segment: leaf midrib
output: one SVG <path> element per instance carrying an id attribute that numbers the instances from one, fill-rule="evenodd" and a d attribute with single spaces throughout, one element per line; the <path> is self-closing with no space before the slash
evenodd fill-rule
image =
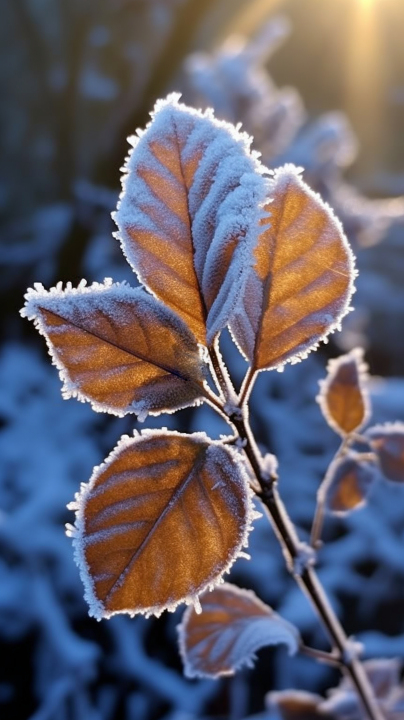
<path id="1" fill-rule="evenodd" d="M 190 381 L 190 378 L 184 376 L 178 371 L 176 371 L 168 366 L 166 366 L 159 362 L 149 359 L 145 356 L 137 351 L 135 352 L 126 348 L 125 348 L 109 339 L 106 338 L 92 330 L 88 330 L 80 324 L 74 321 L 70 318 L 67 318 L 48 308 L 42 307 L 41 309 L 62 320 L 70 324 L 79 330 L 86 333 L 111 346 L 123 352 L 144 362 L 157 367 L 168 374 L 171 374 L 181 379 L 186 382 Z"/>
<path id="2" fill-rule="evenodd" d="M 161 513 L 157 517 L 149 531 L 124 567 L 106 595 L 103 601 L 104 606 L 107 610 L 107 604 L 115 590 L 120 588 L 126 576 L 144 549 L 155 532 L 171 509 L 175 506 L 177 501 L 184 491 L 196 472 L 202 466 L 206 451 L 205 447 L 198 452 L 190 470 L 185 477 L 175 489 L 170 497 Z"/>

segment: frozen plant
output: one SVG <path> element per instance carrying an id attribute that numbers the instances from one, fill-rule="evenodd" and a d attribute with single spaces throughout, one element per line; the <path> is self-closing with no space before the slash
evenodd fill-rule
<path id="1" fill-rule="evenodd" d="M 318 400 L 328 423 L 343 440 L 320 488 L 311 545 L 301 541 L 277 490 L 277 460 L 272 454 L 261 455 L 249 426 L 247 405 L 257 373 L 300 361 L 335 329 L 348 311 L 355 274 L 353 256 L 340 224 L 331 210 L 303 181 L 300 168 L 288 165 L 270 172 L 251 148 L 251 138 L 227 122 L 217 120 L 211 111 L 201 112 L 180 104 L 177 94 L 157 103 L 148 127 L 129 140 L 133 148 L 126 162 L 122 193 L 115 216 L 122 249 L 143 286 L 136 288 L 107 279 L 102 284 L 56 287 L 47 292 L 39 283 L 28 291 L 22 315 L 33 320 L 46 339 L 52 358 L 61 375 L 64 396 L 92 402 L 93 409 L 117 414 L 136 413 L 139 419 L 206 402 L 230 424 L 231 433 L 214 442 L 204 433 L 187 434 L 160 429 L 124 436 L 102 465 L 96 467 L 88 484 L 83 484 L 70 508 L 76 511 L 75 525 L 68 525 L 91 613 L 98 620 L 118 613 L 158 615 L 183 603 L 189 604 L 178 633 L 186 675 L 214 677 L 231 674 L 242 664 L 251 664 L 256 650 L 264 645 L 285 644 L 290 653 L 302 652 L 342 668 L 357 696 L 356 705 L 361 716 L 381 720 L 384 712 L 361 660 L 359 645 L 345 635 L 314 569 L 324 512 L 347 513 L 362 504 L 374 480 L 382 473 L 393 482 L 404 482 L 404 428 L 400 423 L 363 430 L 371 412 L 366 392 L 366 372 L 359 349 L 331 363 Z M 223 576 L 244 552 L 254 519 L 253 496 L 259 498 L 280 542 L 289 572 L 311 601 L 330 640 L 330 653 L 304 646 L 298 630 L 250 592 L 223 582 Z M 219 335 L 226 326 L 249 365 L 242 386 L 237 393 L 219 349 Z"/>

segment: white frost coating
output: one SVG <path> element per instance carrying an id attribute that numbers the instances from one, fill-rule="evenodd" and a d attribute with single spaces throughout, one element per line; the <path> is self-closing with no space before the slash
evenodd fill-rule
<path id="1" fill-rule="evenodd" d="M 306 358 L 310 352 L 317 349 L 320 343 L 325 341 L 328 335 L 341 329 L 341 322 L 344 316 L 353 309 L 350 305 L 352 296 L 355 291 L 354 282 L 357 272 L 355 268 L 355 259 L 341 223 L 327 203 L 301 179 L 302 167 L 297 167 L 292 164 L 287 164 L 274 171 L 271 180 L 270 196 L 279 191 L 285 190 L 290 182 L 297 184 L 314 203 L 326 212 L 331 229 L 338 234 L 342 245 L 345 251 L 349 268 L 349 282 L 345 294 L 329 304 L 326 309 L 313 312 L 303 320 L 309 328 L 312 323 L 313 329 L 307 340 L 294 347 L 291 355 L 289 350 L 279 360 L 276 365 L 264 368 L 258 370 L 276 369 L 281 372 L 286 363 L 294 364 Z M 250 272 L 245 287 L 244 296 L 239 296 L 239 304 L 235 311 L 231 324 L 231 334 L 233 339 L 245 358 L 251 362 L 254 358 L 260 320 L 262 304 L 266 300 L 263 296 L 263 285 L 253 267 Z M 319 334 L 318 324 L 327 324 L 326 330 Z"/>
<path id="2" fill-rule="evenodd" d="M 202 392 L 187 379 L 203 382 L 204 372 L 201 348 L 183 321 L 171 310 L 141 288 L 133 288 L 124 282 L 114 284 L 108 277 L 103 283 L 95 283 L 88 287 L 83 279 L 75 289 L 68 282 L 64 291 L 60 282 L 48 291 L 38 282 L 25 294 L 26 302 L 21 312 L 22 316 L 34 321 L 36 328 L 45 337 L 53 364 L 57 367 L 63 385 L 62 394 L 65 399 L 73 397 L 82 402 L 89 401 L 95 411 L 123 416 L 127 413 L 136 413 L 142 423 L 148 414 L 158 415 L 162 412 L 174 412 L 180 408 L 200 404 Z M 98 334 L 98 319 L 91 320 L 92 311 L 101 314 L 117 332 L 119 328 L 133 327 L 133 335 L 129 338 L 128 361 L 109 368 L 95 370 L 93 366 L 96 351 L 86 345 L 80 355 L 80 344 L 74 351 L 73 360 L 64 362 L 64 350 L 60 351 L 53 340 L 69 328 L 69 324 L 85 333 L 93 328 L 96 337 L 101 340 L 103 335 Z M 86 390 L 85 385 L 92 372 L 99 373 L 101 379 L 113 378 L 133 367 L 135 362 L 146 363 L 162 370 L 158 377 L 153 376 L 150 382 L 134 388 L 127 405 L 121 405 L 119 393 L 114 394 L 113 390 L 101 400 Z M 136 356 L 135 332 L 143 334 L 143 323 L 153 323 L 154 346 L 149 351 L 149 357 Z M 158 347 L 160 330 L 164 332 L 170 330 L 178 345 L 175 356 L 170 358 L 174 365 L 166 367 Z M 49 327 L 43 314 L 44 310 L 57 314 L 66 322 L 57 327 Z M 85 360 L 85 369 L 78 370 L 77 362 Z M 111 342 L 111 338 L 105 337 L 106 346 Z"/>
<path id="3" fill-rule="evenodd" d="M 181 307 L 180 291 L 175 283 L 181 282 L 181 264 L 157 248 L 160 243 L 165 243 L 168 251 L 171 243 L 174 253 L 185 253 L 193 265 L 194 281 L 207 311 L 206 329 L 208 344 L 228 323 L 237 305 L 238 296 L 242 293 L 253 259 L 252 251 L 260 233 L 259 223 L 270 185 L 256 152 L 250 150 L 252 138 L 229 123 L 217 120 L 210 109 L 203 112 L 179 103 L 179 95 L 174 93 L 157 102 L 151 115 L 152 119 L 144 131 L 128 139 L 133 147 L 123 169 L 122 190 L 114 218 L 118 228 L 116 235 L 129 262 L 144 285 L 157 295 L 163 279 L 175 277 L 174 288 L 167 297 L 167 283 L 164 283 L 166 301 Z M 180 183 L 164 163 L 156 158 L 152 143 L 158 143 L 172 156 L 177 155 L 183 179 Z M 156 238 L 156 248 L 136 243 L 136 233 L 151 232 Z M 160 178 L 160 188 L 150 188 L 144 178 L 144 171 L 151 170 Z M 193 171 L 187 188 L 183 168 L 194 159 L 198 159 L 198 166 Z M 179 207 L 187 207 L 190 225 L 172 207 L 176 200 Z M 229 244 L 235 237 L 236 241 L 229 267 L 227 258 Z"/>
<path id="4" fill-rule="evenodd" d="M 296 576 L 301 576 L 304 571 L 308 568 L 314 566 L 316 562 L 316 552 L 311 546 L 304 542 L 300 542 L 298 546 L 298 553 L 293 562 L 293 571 Z"/>
<path id="5" fill-rule="evenodd" d="M 258 598 L 253 591 L 241 589 L 229 583 L 222 583 L 210 592 L 206 592 L 201 596 L 202 614 L 197 617 L 192 607 L 186 609 L 181 624 L 177 627 L 180 653 L 183 661 L 185 675 L 190 678 L 201 677 L 215 678 L 232 675 L 242 666 L 252 667 L 256 658 L 255 651 L 266 646 L 284 644 L 292 656 L 297 652 L 300 640 L 298 630 L 290 623 L 282 618 Z"/>
<path id="6" fill-rule="evenodd" d="M 343 660 L 345 664 L 350 664 L 354 659 L 359 658 L 363 655 L 364 649 L 364 645 L 360 642 L 356 641 L 354 637 L 352 636 L 346 641 L 343 653 Z"/>
<path id="7" fill-rule="evenodd" d="M 187 435 L 175 431 L 157 430 L 144 430 L 140 432 L 134 431 L 133 436 L 123 435 L 116 446 L 101 465 L 94 467 L 93 473 L 88 483 L 81 483 L 80 492 L 75 494 L 75 500 L 73 504 L 76 508 L 75 524 L 71 528 L 69 535 L 73 537 L 74 557 L 79 569 L 81 579 L 84 585 L 84 597 L 89 606 L 89 614 L 98 620 L 107 619 L 116 614 L 126 612 L 132 617 L 137 614 L 159 617 L 165 609 L 172 613 L 182 602 L 199 611 L 199 595 L 223 582 L 223 576 L 229 572 L 236 559 L 244 556 L 243 548 L 248 546 L 248 535 L 253 528 L 252 523 L 256 516 L 252 502 L 252 495 L 245 470 L 235 451 L 218 441 L 212 441 L 203 431 Z M 192 593 L 168 605 L 154 605 L 137 609 L 131 608 L 111 612 L 106 610 L 102 602 L 97 596 L 93 578 L 85 556 L 86 540 L 85 515 L 86 505 L 100 476 L 110 464 L 117 460 L 123 450 L 137 445 L 148 439 L 170 438 L 168 437 L 182 437 L 206 447 L 206 462 L 204 466 L 209 472 L 209 463 L 215 472 L 219 469 L 228 476 L 228 480 L 242 489 L 245 514 L 245 522 L 239 533 L 236 543 L 221 566 L 212 569 L 212 573 L 200 586 L 193 588 Z"/>

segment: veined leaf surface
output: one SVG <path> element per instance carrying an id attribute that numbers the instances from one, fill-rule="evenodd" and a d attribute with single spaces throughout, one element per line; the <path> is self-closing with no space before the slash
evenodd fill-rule
<path id="1" fill-rule="evenodd" d="M 252 666 L 256 651 L 264 646 L 286 644 L 291 655 L 299 649 L 299 635 L 297 629 L 291 624 L 282 618 L 256 596 L 254 592 L 242 589 L 225 582 L 210 592 L 206 592 L 200 599 L 202 612 L 198 614 L 192 607 L 186 610 L 179 630 L 180 648 L 186 675 L 190 677 L 217 677 L 225 675 L 232 675 L 242 665 Z"/>
<path id="2" fill-rule="evenodd" d="M 231 325 L 235 340 L 255 370 L 271 369 L 290 361 L 296 361 L 315 348 L 320 340 L 337 327 L 346 313 L 353 290 L 353 256 L 340 224 L 330 208 L 304 183 L 295 167 L 289 165 L 275 171 L 271 193 L 273 201 L 266 206 L 271 217 L 262 220 L 262 233 L 254 250 L 255 264 L 249 275 L 245 291 Z"/>
<path id="3" fill-rule="evenodd" d="M 245 283 L 253 259 L 252 252 L 258 238 L 262 207 L 268 192 L 268 181 L 262 175 L 264 169 L 250 149 L 251 139 L 231 125 L 215 119 L 211 110 L 203 113 L 180 104 L 177 95 L 172 95 L 156 104 L 151 122 L 139 136 L 128 138 L 133 147 L 124 169 L 123 190 L 114 218 L 119 228 L 117 235 L 127 258 L 143 283 L 157 296 L 183 318 L 201 343 L 210 344 L 215 336 L 229 321 Z"/>
<path id="4" fill-rule="evenodd" d="M 181 602 L 197 601 L 198 594 L 219 580 L 230 567 L 246 542 L 252 516 L 251 503 L 246 476 L 235 453 L 219 443 L 212 443 L 205 434 L 183 435 L 174 432 L 147 431 L 132 438 L 124 436 L 104 464 L 96 468 L 88 485 L 84 486 L 73 505 L 77 510 L 75 542 L 77 560 L 85 586 L 91 614 L 98 618 L 108 617 L 118 612 L 159 614 L 165 609 L 173 610 Z"/>
<path id="5" fill-rule="evenodd" d="M 325 380 L 320 383 L 321 391 L 317 399 L 325 418 L 330 426 L 337 432 L 343 435 L 348 434 L 362 427 L 369 415 L 369 403 L 368 394 L 366 389 L 367 369 L 363 362 L 363 351 L 358 348 L 338 358 L 330 360 L 327 368 L 328 374 Z"/>
<path id="6" fill-rule="evenodd" d="M 37 328 L 46 338 L 50 352 L 64 382 L 63 392 L 65 397 L 77 396 L 80 400 L 90 400 L 94 409 L 122 415 L 131 411 L 141 415 L 174 410 L 195 403 L 203 394 L 203 366 L 197 342 L 183 321 L 168 308 L 141 289 L 134 289 L 125 284 L 112 284 L 107 282 L 103 285 L 95 284 L 88 288 L 82 285 L 77 289 L 68 288 L 64 291 L 59 286 L 48 292 L 40 286 L 28 292 L 27 301 L 22 314 L 35 321 Z"/>

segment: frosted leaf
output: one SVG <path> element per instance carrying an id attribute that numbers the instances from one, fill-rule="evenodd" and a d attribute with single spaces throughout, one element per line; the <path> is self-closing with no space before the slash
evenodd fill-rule
<path id="1" fill-rule="evenodd" d="M 400 658 L 378 658 L 363 662 L 363 667 L 369 680 L 383 715 L 388 720 L 401 720 L 403 709 L 402 703 L 403 689 L 400 685 L 400 673 L 402 662 Z M 319 705 L 319 709 L 323 712 L 333 713 L 336 718 L 347 718 L 347 720 L 366 720 L 364 711 L 359 701 L 357 693 L 349 676 L 344 676 L 338 687 L 329 690 L 329 697 Z"/>
<path id="2" fill-rule="evenodd" d="M 168 308 L 141 289 L 134 289 L 125 284 L 112 284 L 107 280 L 103 285 L 95 284 L 87 288 L 82 282 L 76 290 L 68 286 L 63 292 L 61 284 L 47 292 L 39 285 L 27 293 L 22 315 L 34 321 L 37 328 L 46 338 L 50 353 L 63 381 L 63 395 L 90 401 L 95 410 L 109 412 L 119 415 L 134 412 L 144 417 L 147 413 L 156 414 L 162 411 L 172 411 L 195 403 L 203 394 L 203 366 L 197 342 L 183 321 Z"/>
<path id="3" fill-rule="evenodd" d="M 336 459 L 330 464 L 324 480 L 318 491 L 318 503 L 323 504 L 330 513 L 343 514 L 359 508 L 365 504 L 369 492 L 377 474 L 375 465 L 361 458 L 360 454 L 349 452 L 344 457 Z"/>
<path id="4" fill-rule="evenodd" d="M 181 624 L 178 629 L 180 649 L 184 664 L 185 674 L 189 677 L 217 677 L 225 675 L 233 675 L 237 669 L 244 665 L 251 667 L 255 658 L 255 652 L 265 646 L 282 644 L 286 645 L 290 654 L 297 652 L 299 644 L 299 635 L 296 628 L 277 614 L 268 606 L 258 599 L 254 592 L 241 589 L 226 582 L 200 597 L 202 613 L 198 614 L 191 608 L 186 610 Z"/>
<path id="5" fill-rule="evenodd" d="M 398 688 L 400 681 L 401 668 L 403 663 L 401 658 L 375 658 L 364 662 L 363 665 L 367 675 L 377 698 L 385 698 L 389 696 L 391 692 Z M 349 680 L 346 676 L 340 685 L 347 686 L 352 686 Z"/>
<path id="6" fill-rule="evenodd" d="M 317 343 L 338 327 L 343 316 L 348 312 L 350 299 L 353 291 L 354 259 L 341 225 L 328 205 L 303 182 L 296 167 L 288 165 L 275 171 L 271 193 L 273 201 L 266 206 L 271 218 L 261 220 L 263 231 L 254 252 L 255 264 L 249 275 L 245 290 L 231 325 L 234 338 L 244 354 L 257 370 L 276 368 L 289 361 L 295 362 L 317 347 Z"/>
<path id="7" fill-rule="evenodd" d="M 404 482 L 404 423 L 397 422 L 374 426 L 367 430 L 366 435 L 370 443 L 373 450 L 376 454 L 383 474 L 389 480 L 400 483 Z"/>
<path id="8" fill-rule="evenodd" d="M 188 435 L 164 431 L 145 431 L 133 437 L 123 436 L 115 449 L 101 466 L 94 469 L 92 477 L 77 496 L 76 533 L 74 537 L 75 555 L 85 587 L 85 596 L 90 606 L 90 614 L 99 619 L 118 613 L 160 614 L 164 609 L 173 610 L 180 602 L 193 603 L 205 588 L 218 582 L 229 569 L 246 543 L 252 517 L 251 501 L 243 465 L 237 462 L 235 452 L 218 443 L 213 442 L 203 433 Z"/>
<path id="9" fill-rule="evenodd" d="M 201 112 L 178 103 L 179 95 L 172 95 L 156 104 L 151 121 L 144 131 L 128 140 L 134 146 L 124 168 L 123 189 L 114 218 L 119 229 L 117 235 L 127 258 L 143 283 L 157 296 L 181 316 L 202 344 L 211 343 L 213 339 L 228 323 L 243 289 L 253 260 L 252 253 L 260 231 L 261 206 L 267 195 L 269 181 L 262 176 L 264 169 L 258 161 L 257 154 L 250 151 L 251 138 L 228 123 L 215 119 L 212 111 Z"/>
<path id="10" fill-rule="evenodd" d="M 283 691 L 277 691 L 268 693 L 265 699 L 268 710 L 276 713 L 276 717 L 278 717 L 282 720 L 318 720 L 335 720 L 336 717 L 319 709 L 324 699 L 320 695 L 298 690 L 285 690 Z"/>
<path id="11" fill-rule="evenodd" d="M 363 349 L 357 348 L 347 354 L 335 359 L 330 360 L 327 367 L 328 375 L 320 384 L 320 393 L 317 399 L 324 416 L 328 423 L 337 433 L 344 435 L 360 429 L 368 419 L 370 410 L 369 398 L 366 388 L 367 378 L 367 367 L 363 362 Z"/>

